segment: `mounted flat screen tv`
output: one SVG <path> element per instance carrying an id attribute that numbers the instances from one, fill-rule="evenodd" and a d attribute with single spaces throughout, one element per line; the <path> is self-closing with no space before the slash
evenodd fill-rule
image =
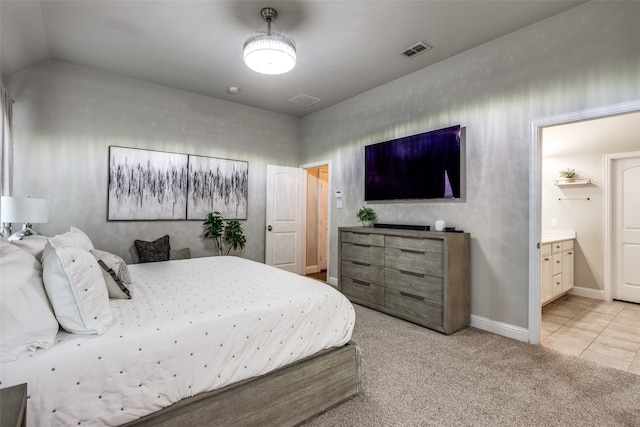
<path id="1" fill-rule="evenodd" d="M 445 199 L 453 200 L 461 198 L 463 172 L 461 154 L 461 125 L 451 127 L 396 139 L 371 145 L 365 146 L 365 200 L 370 201 L 421 199 Z"/>

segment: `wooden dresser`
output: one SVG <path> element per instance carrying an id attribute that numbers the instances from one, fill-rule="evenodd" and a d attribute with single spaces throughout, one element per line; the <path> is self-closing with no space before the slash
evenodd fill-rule
<path id="1" fill-rule="evenodd" d="M 0 426 L 5 427 L 26 427 L 27 393 L 27 383 L 22 384 L 0 389 Z"/>
<path id="2" fill-rule="evenodd" d="M 339 288 L 351 301 L 447 334 L 455 332 L 468 326 L 470 321 L 470 233 L 450 233 L 365 227 L 345 227 L 339 229 Z"/>

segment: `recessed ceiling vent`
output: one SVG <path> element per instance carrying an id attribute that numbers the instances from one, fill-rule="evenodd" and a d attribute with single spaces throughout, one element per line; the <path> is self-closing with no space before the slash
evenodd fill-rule
<path id="1" fill-rule="evenodd" d="M 432 46 L 420 41 L 400 52 L 400 55 L 402 55 L 406 58 L 411 58 L 419 54 L 427 51 L 433 48 L 432 47 Z"/>
<path id="2" fill-rule="evenodd" d="M 321 101 L 321 99 L 308 95 L 304 94 L 300 94 L 288 100 L 288 102 L 302 106 L 307 107 L 308 107 L 316 103 Z"/>

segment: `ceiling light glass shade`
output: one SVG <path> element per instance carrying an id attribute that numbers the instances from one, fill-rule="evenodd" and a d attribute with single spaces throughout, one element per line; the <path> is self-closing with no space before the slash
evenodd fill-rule
<path id="1" fill-rule="evenodd" d="M 249 68 L 260 73 L 274 75 L 285 73 L 294 68 L 296 64 L 296 49 L 293 40 L 276 33 L 270 33 L 265 35 L 260 35 L 254 36 L 246 40 L 244 46 L 244 61 Z"/>

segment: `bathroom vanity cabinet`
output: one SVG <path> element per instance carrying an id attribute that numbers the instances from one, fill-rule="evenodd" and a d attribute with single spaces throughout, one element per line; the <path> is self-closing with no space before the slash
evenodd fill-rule
<path id="1" fill-rule="evenodd" d="M 553 240 L 542 243 L 541 248 L 540 274 L 541 282 L 540 290 L 541 304 L 543 305 L 556 299 L 571 290 L 574 285 L 574 249 L 575 239 L 566 239 L 562 240 Z"/>

